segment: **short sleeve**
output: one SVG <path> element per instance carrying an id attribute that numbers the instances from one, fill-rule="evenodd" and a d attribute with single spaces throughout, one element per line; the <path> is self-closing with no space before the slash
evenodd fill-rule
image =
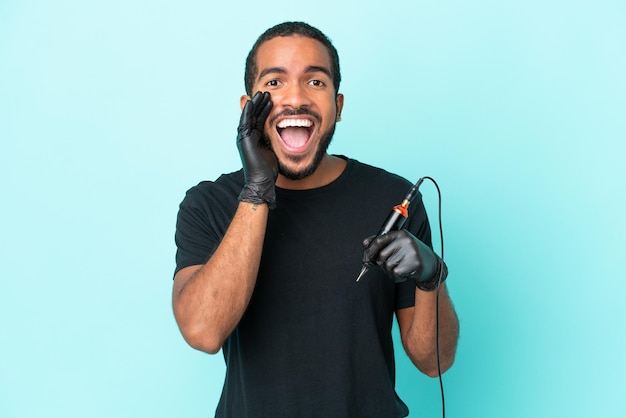
<path id="1" fill-rule="evenodd" d="M 176 266 L 175 273 L 188 266 L 203 264 L 207 262 L 218 246 L 232 220 L 237 206 L 237 197 L 240 186 L 238 175 L 226 175 L 214 182 L 203 182 L 188 190 L 185 197 L 179 206 L 176 224 L 175 241 L 177 247 L 176 256 Z"/>
<path id="2" fill-rule="evenodd" d="M 175 273 L 185 267 L 207 263 L 206 262 L 216 247 L 215 238 L 211 232 L 207 228 L 206 215 L 198 208 L 188 206 L 183 203 L 179 208 L 176 225 L 175 242 L 177 247 L 176 256 L 176 268 Z"/>

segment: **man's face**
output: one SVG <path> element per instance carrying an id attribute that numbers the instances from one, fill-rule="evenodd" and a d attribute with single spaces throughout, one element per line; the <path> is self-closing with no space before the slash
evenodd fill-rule
<path id="1" fill-rule="evenodd" d="M 279 173 L 290 179 L 297 180 L 306 177 L 314 172 L 325 154 L 333 135 L 337 117 L 341 111 L 343 103 L 343 95 L 336 95 L 331 74 L 331 61 L 327 49 L 319 42 L 311 38 L 298 36 L 277 37 L 263 43 L 258 49 L 256 60 L 258 71 L 252 91 L 269 91 L 274 105 L 265 125 L 265 135 L 279 162 Z M 242 99 L 242 106 L 249 97 L 245 95 Z"/>

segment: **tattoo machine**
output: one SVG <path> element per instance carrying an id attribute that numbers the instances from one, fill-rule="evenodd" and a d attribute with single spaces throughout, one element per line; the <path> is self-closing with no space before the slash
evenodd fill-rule
<path id="1" fill-rule="evenodd" d="M 401 204 L 394 206 L 386 219 L 375 236 L 379 236 L 395 230 L 400 230 L 408 217 L 408 207 L 415 197 L 420 186 L 424 179 L 425 178 L 420 178 L 416 184 L 412 186 L 401 203 Z M 360 273 L 356 279 L 357 283 L 369 269 L 368 263 L 364 263 Z"/>

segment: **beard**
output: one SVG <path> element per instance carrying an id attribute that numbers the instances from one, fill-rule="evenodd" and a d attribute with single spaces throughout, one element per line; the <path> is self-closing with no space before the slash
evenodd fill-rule
<path id="1" fill-rule="evenodd" d="M 278 170 L 280 174 L 290 180 L 301 180 L 311 175 L 316 171 L 325 155 L 334 135 L 336 123 L 334 123 L 327 131 L 323 133 L 313 159 L 309 165 L 299 170 L 293 170 L 286 167 L 278 160 Z M 306 156 L 286 156 L 286 159 L 296 164 L 303 160 Z M 269 138 L 266 138 L 266 144 L 271 145 Z"/>

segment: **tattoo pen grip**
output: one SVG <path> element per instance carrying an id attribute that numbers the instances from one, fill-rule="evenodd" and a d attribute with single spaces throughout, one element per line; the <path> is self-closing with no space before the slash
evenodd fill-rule
<path id="1" fill-rule="evenodd" d="M 391 231 L 398 230 L 403 226 L 407 218 L 408 214 L 406 208 L 400 205 L 396 205 L 389 214 L 385 221 L 382 225 L 376 236 L 385 234 Z"/>

